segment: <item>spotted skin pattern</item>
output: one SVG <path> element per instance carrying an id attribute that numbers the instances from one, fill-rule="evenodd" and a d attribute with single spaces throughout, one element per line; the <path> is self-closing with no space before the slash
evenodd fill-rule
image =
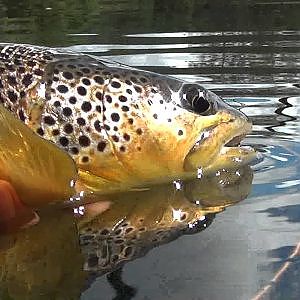
<path id="1" fill-rule="evenodd" d="M 193 86 L 178 79 L 132 68 L 84 54 L 27 45 L 0 44 L 0 102 L 9 110 L 39 135 L 55 144 L 69 153 L 80 168 L 107 179 L 123 181 L 129 177 L 144 178 L 172 172 L 182 172 L 184 158 L 193 146 L 198 135 L 202 122 L 197 114 L 182 106 L 182 100 L 185 96 L 182 91 L 187 86 Z M 210 103 L 202 96 L 202 107 L 211 114 L 215 114 L 219 108 L 216 101 Z M 202 95 L 208 92 L 198 85 L 193 85 L 198 89 L 203 89 Z M 147 168 L 141 168 L 141 161 Z"/>
<path id="2" fill-rule="evenodd" d="M 99 276 L 117 269 L 121 267 L 128 262 L 145 255 L 152 249 L 175 240 L 179 237 L 186 234 L 194 234 L 206 229 L 211 224 L 215 217 L 215 213 L 208 213 L 199 220 L 200 217 L 190 216 L 188 212 L 183 212 L 179 221 L 168 224 L 161 222 L 156 223 L 154 228 L 148 227 L 144 225 L 145 221 L 142 217 L 137 224 L 132 224 L 128 219 L 118 223 L 118 226 L 112 228 L 108 227 L 97 229 L 90 227 L 82 228 L 79 235 L 81 251 L 85 259 L 84 268 L 85 271 L 94 272 Z"/>

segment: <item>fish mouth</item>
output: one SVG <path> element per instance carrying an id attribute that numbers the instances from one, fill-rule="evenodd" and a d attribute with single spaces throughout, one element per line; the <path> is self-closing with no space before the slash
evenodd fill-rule
<path id="1" fill-rule="evenodd" d="M 184 163 L 185 170 L 196 170 L 200 168 L 205 169 L 215 169 L 224 167 L 230 169 L 236 167 L 238 163 L 245 164 L 251 162 L 255 157 L 256 152 L 250 146 L 242 146 L 241 143 L 248 133 L 250 133 L 252 129 L 252 124 L 247 117 L 241 114 L 232 114 L 232 112 L 221 112 L 228 115 L 227 121 L 221 121 L 218 123 L 203 130 L 200 134 L 194 145 L 186 157 Z"/>
<path id="2" fill-rule="evenodd" d="M 223 146 L 227 147 L 235 147 L 240 146 L 241 142 L 246 136 L 246 134 L 242 134 L 234 137 L 228 142 Z"/>

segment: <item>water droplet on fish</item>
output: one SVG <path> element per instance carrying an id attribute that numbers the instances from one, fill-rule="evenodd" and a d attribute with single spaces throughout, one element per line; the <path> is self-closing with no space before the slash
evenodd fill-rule
<path id="1" fill-rule="evenodd" d="M 180 221 L 181 219 L 182 214 L 182 210 L 181 209 L 175 210 L 177 209 L 172 209 L 173 217 L 173 221 Z"/>
<path id="2" fill-rule="evenodd" d="M 198 143 L 205 139 L 209 137 L 210 133 L 210 132 L 206 130 L 204 131 L 200 134 L 200 135 Z"/>
<path id="3" fill-rule="evenodd" d="M 73 202 L 76 201 L 81 201 L 84 196 L 84 191 L 80 191 L 80 192 L 76 194 L 69 198 L 69 201 Z"/>
<path id="4" fill-rule="evenodd" d="M 173 184 L 176 190 L 181 190 L 182 188 L 182 182 L 179 180 L 175 180 L 174 179 Z"/>
<path id="5" fill-rule="evenodd" d="M 78 215 L 82 215 L 80 216 L 84 215 L 85 208 L 83 207 L 85 206 L 79 206 L 78 208 L 74 208 L 73 210 L 74 214 Z"/>
<path id="6" fill-rule="evenodd" d="M 197 169 L 197 178 L 200 179 L 202 178 L 203 174 L 203 170 L 201 167 Z"/>
<path id="7" fill-rule="evenodd" d="M 242 162 L 242 159 L 239 157 L 235 157 L 231 160 L 234 162 L 238 163 Z"/>

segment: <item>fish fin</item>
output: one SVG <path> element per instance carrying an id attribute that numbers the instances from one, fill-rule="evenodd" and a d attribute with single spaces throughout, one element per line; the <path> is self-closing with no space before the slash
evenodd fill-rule
<path id="1" fill-rule="evenodd" d="M 74 162 L 68 154 L 61 150 L 53 144 L 40 137 L 14 116 L 0 104 L 0 178 L 10 182 L 15 189 L 21 200 L 26 204 L 36 206 L 51 202 L 62 201 L 68 199 L 75 191 L 71 183 L 77 179 L 77 170 Z"/>

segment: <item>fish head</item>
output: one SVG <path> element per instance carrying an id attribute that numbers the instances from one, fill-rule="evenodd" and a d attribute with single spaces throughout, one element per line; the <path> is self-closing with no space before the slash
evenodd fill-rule
<path id="1" fill-rule="evenodd" d="M 201 85 L 188 83 L 179 79 L 144 71 L 119 67 L 110 72 L 114 74 L 107 82 L 103 91 L 103 126 L 107 129 L 105 133 L 109 142 L 109 152 L 97 153 L 90 161 L 89 166 L 82 166 L 93 174 L 109 179 L 124 182 L 132 181 L 147 182 L 158 182 L 165 178 L 174 178 L 204 168 L 210 167 L 216 162 L 220 165 L 220 156 L 224 162 L 229 157 L 231 162 L 234 155 L 245 156 L 249 153 L 236 147 L 244 135 L 251 130 L 251 124 L 246 116 L 226 103 L 214 93 L 205 89 Z M 229 156 L 223 154 L 231 152 Z M 226 148 L 230 145 L 230 151 Z"/>

